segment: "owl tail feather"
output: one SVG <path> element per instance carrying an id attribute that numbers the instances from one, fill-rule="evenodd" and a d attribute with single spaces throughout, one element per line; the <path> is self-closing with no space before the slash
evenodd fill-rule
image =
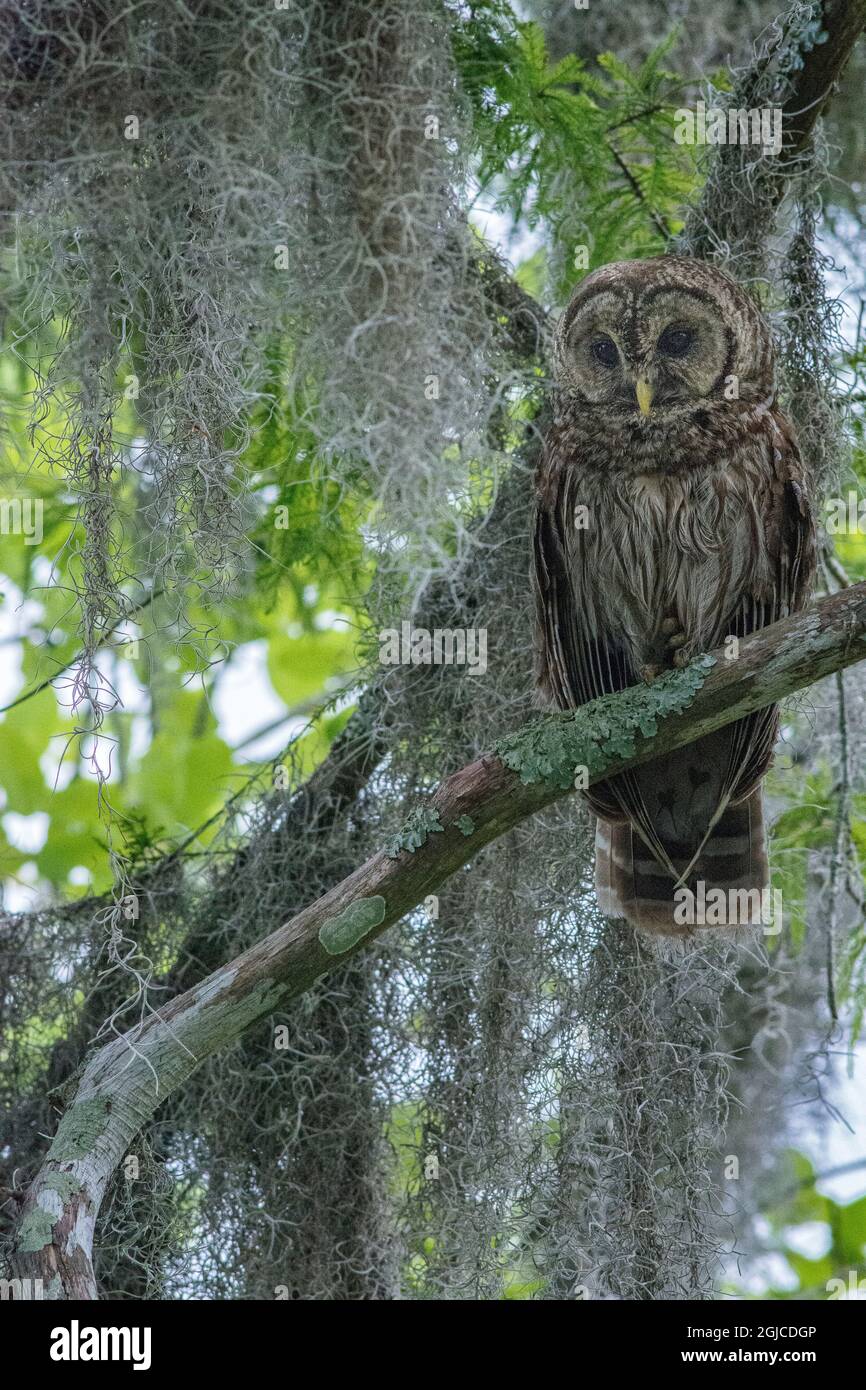
<path id="1" fill-rule="evenodd" d="M 600 909 L 605 916 L 626 918 L 632 925 L 654 934 L 687 937 L 704 928 L 769 925 L 769 870 L 760 786 L 740 803 L 727 806 L 703 844 L 696 862 L 691 847 L 665 844 L 666 857 L 676 869 L 675 877 L 654 857 L 630 823 L 598 820 L 596 836 L 596 890 Z M 687 884 L 677 884 L 683 874 L 689 875 Z"/>

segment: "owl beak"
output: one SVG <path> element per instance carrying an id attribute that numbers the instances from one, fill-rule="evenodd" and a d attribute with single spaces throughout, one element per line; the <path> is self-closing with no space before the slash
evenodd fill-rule
<path id="1" fill-rule="evenodd" d="M 637 401 L 640 411 L 644 416 L 648 416 L 650 412 L 654 391 L 650 383 L 644 377 L 639 377 L 636 384 L 636 393 Z"/>

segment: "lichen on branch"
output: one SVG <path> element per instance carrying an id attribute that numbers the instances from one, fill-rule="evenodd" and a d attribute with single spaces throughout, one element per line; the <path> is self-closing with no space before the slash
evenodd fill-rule
<path id="1" fill-rule="evenodd" d="M 525 785 L 541 782 L 565 790 L 574 786 L 576 770 L 586 769 L 590 776 L 604 771 L 613 758 L 634 757 L 638 738 L 653 738 L 658 731 L 659 721 L 671 713 L 680 713 L 689 707 L 717 659 L 707 653 L 682 670 L 669 672 L 651 684 L 634 686 L 616 694 L 603 696 L 570 713 L 535 722 L 496 742 L 495 751 L 507 766 L 517 772 Z"/>

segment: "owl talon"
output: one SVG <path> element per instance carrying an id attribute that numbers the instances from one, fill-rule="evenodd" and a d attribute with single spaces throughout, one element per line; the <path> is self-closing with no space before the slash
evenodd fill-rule
<path id="1" fill-rule="evenodd" d="M 686 650 L 680 649 L 675 652 L 673 658 L 673 664 L 675 668 L 682 669 L 689 665 L 693 658 L 693 654 Z"/>
<path id="2" fill-rule="evenodd" d="M 662 668 L 658 665 L 652 664 L 646 664 L 640 668 L 640 675 L 646 684 L 652 684 L 661 673 Z"/>

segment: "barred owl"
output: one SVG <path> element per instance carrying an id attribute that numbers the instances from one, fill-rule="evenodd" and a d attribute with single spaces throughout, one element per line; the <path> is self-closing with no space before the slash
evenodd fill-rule
<path id="1" fill-rule="evenodd" d="M 539 704 L 566 710 L 688 663 L 694 656 L 771 623 L 804 605 L 815 573 L 816 540 L 805 475 L 793 431 L 775 401 L 772 334 L 755 304 L 730 278 L 705 263 L 674 257 L 609 264 L 580 282 L 557 326 L 554 345 L 557 392 L 554 416 L 538 470 L 534 546 L 536 676 Z M 761 791 L 778 730 L 778 709 L 772 706 L 672 754 L 593 786 L 586 797 L 596 817 L 596 889 L 601 911 L 658 934 L 684 934 L 681 888 L 720 888 L 754 910 L 769 877 Z"/>

